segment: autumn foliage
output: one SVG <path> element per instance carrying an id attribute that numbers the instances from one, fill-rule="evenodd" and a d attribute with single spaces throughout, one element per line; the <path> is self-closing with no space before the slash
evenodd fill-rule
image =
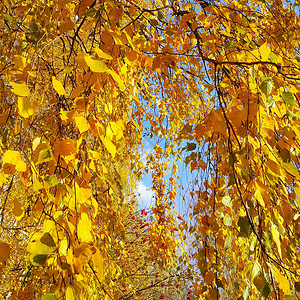
<path id="1" fill-rule="evenodd" d="M 1 158 L 0 181 L 0 291 L 2 299 L 125 299 L 257 299 L 261 297 L 273 299 L 298 299 L 300 295 L 299 241 L 300 199 L 300 112 L 300 62 L 299 49 L 300 21 L 298 1 L 231 0 L 217 1 L 153 1 L 59 0 L 13 1 L 3 0 L 0 4 L 0 150 Z M 136 192 L 137 183 L 146 172 L 152 175 L 155 206 L 140 211 Z M 156 143 L 144 158 L 144 137 Z M 191 178 L 189 184 L 181 184 L 187 171 Z M 178 205 L 187 207 L 183 215 L 178 215 Z"/>

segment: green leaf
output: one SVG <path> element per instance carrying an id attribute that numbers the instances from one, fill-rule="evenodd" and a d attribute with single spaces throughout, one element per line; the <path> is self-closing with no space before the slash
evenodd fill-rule
<path id="1" fill-rule="evenodd" d="M 298 298 L 296 296 L 292 295 L 286 295 L 285 294 L 284 299 L 289 300 L 298 300 Z"/>
<path id="2" fill-rule="evenodd" d="M 271 62 L 276 63 L 278 62 L 278 56 L 276 55 L 272 52 L 270 52 L 268 57 Z"/>
<path id="3" fill-rule="evenodd" d="M 97 12 L 96 9 L 92 8 L 90 9 L 83 14 L 83 16 L 94 17 Z"/>
<path id="4" fill-rule="evenodd" d="M 292 112 L 289 110 L 287 110 L 287 113 L 288 117 L 294 121 L 298 121 L 298 119 L 297 115 Z"/>
<path id="5" fill-rule="evenodd" d="M 260 291 L 266 282 L 266 280 L 262 272 L 260 272 L 253 280 L 253 282 L 257 289 Z"/>
<path id="6" fill-rule="evenodd" d="M 65 270 L 70 268 L 70 265 L 68 263 L 64 262 L 61 264 L 62 271 L 63 270 Z"/>
<path id="7" fill-rule="evenodd" d="M 51 235 L 47 232 L 41 237 L 40 242 L 49 247 L 56 247 L 56 245 Z"/>
<path id="8" fill-rule="evenodd" d="M 228 226 L 232 226 L 232 220 L 230 216 L 228 215 L 230 214 L 227 214 L 224 216 L 224 220 L 223 218 L 224 225 Z"/>
<path id="9" fill-rule="evenodd" d="M 268 250 L 271 250 L 272 246 L 273 240 L 271 233 L 266 231 L 267 232 L 264 232 L 265 245 Z"/>
<path id="10" fill-rule="evenodd" d="M 285 103 L 289 105 L 295 106 L 296 104 L 294 94 L 290 92 L 283 92 L 282 94 L 282 98 Z"/>
<path id="11" fill-rule="evenodd" d="M 35 255 L 32 260 L 34 264 L 41 265 L 43 265 L 46 261 L 47 259 L 47 255 L 41 254 L 37 254 L 39 255 Z"/>
<path id="12" fill-rule="evenodd" d="M 222 199 L 222 203 L 226 206 L 231 208 L 233 203 L 233 199 L 228 195 L 224 196 Z"/>
<path id="13" fill-rule="evenodd" d="M 48 149 L 42 149 L 39 153 L 39 158 L 37 164 L 39 164 L 50 161 L 52 160 L 52 156 L 50 150 Z"/>
<path id="14" fill-rule="evenodd" d="M 49 293 L 45 294 L 42 296 L 42 300 L 57 300 L 57 298 L 55 294 L 52 294 Z"/>
<path id="15" fill-rule="evenodd" d="M 249 69 L 249 73 L 252 78 L 255 79 L 256 79 L 257 75 L 257 68 L 256 70 L 255 66 L 251 66 Z"/>
<path id="16" fill-rule="evenodd" d="M 261 83 L 260 87 L 262 91 L 268 99 L 269 95 L 270 96 L 272 89 L 272 83 L 269 78 L 262 77 L 261 79 L 262 83 Z"/>
<path id="17" fill-rule="evenodd" d="M 238 221 L 238 225 L 240 228 L 240 233 L 239 235 L 243 237 L 247 237 L 248 238 L 250 234 L 250 230 L 251 228 L 247 218 L 245 217 L 240 217 Z"/>
<path id="18" fill-rule="evenodd" d="M 58 180 L 56 176 L 57 175 L 52 175 L 45 177 L 44 182 L 46 182 L 49 188 L 54 186 L 58 184 Z"/>
<path id="19" fill-rule="evenodd" d="M 271 285 L 267 282 L 266 282 L 261 291 L 260 291 L 263 297 L 268 298 L 269 294 L 271 293 L 272 289 Z"/>
<path id="20" fill-rule="evenodd" d="M 8 14 L 4 14 L 4 15 L 7 19 L 8 21 L 12 21 L 15 19 L 13 17 Z"/>
<path id="21" fill-rule="evenodd" d="M 224 249 L 225 251 L 229 249 L 231 246 L 233 238 L 231 236 L 227 236 L 224 243 Z"/>
<path id="22" fill-rule="evenodd" d="M 297 292 L 300 292 L 300 282 L 295 282 L 295 288 Z"/>
<path id="23" fill-rule="evenodd" d="M 289 163 L 291 160 L 290 152 L 286 149 L 284 148 L 281 150 L 280 150 L 279 154 L 281 158 L 282 158 L 284 162 Z"/>
<path id="24" fill-rule="evenodd" d="M 231 49 L 235 47 L 236 45 L 236 41 L 232 41 L 228 43 L 227 42 L 224 46 L 224 49 Z"/>
<path id="25" fill-rule="evenodd" d="M 235 184 L 235 178 L 233 173 L 230 173 L 229 176 L 228 186 L 232 186 L 231 185 Z"/>
<path id="26" fill-rule="evenodd" d="M 267 101 L 267 109 L 270 108 L 275 107 L 275 100 L 272 98 L 268 98 Z"/>
<path id="27" fill-rule="evenodd" d="M 45 294 L 42 296 L 42 300 L 57 300 L 57 298 L 55 294 L 52 294 L 49 293 Z"/>
<path id="28" fill-rule="evenodd" d="M 196 144 L 194 143 L 187 143 L 186 150 L 188 151 L 192 151 L 196 149 Z"/>

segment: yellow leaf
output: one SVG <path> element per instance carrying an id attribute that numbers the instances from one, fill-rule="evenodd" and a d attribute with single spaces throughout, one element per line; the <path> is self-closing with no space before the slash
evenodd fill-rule
<path id="1" fill-rule="evenodd" d="M 108 60 L 112 60 L 113 58 L 112 56 L 104 52 L 100 49 L 99 48 L 95 48 L 95 52 L 96 52 L 99 58 L 107 59 Z"/>
<path id="2" fill-rule="evenodd" d="M 28 86 L 24 83 L 20 84 L 12 82 L 10 82 L 10 84 L 12 87 L 12 92 L 16 95 L 24 97 L 26 97 L 30 95 L 30 91 Z"/>
<path id="3" fill-rule="evenodd" d="M 109 122 L 107 127 L 106 130 L 106 136 L 111 140 L 112 140 L 114 135 L 115 135 L 116 127 L 116 123 L 114 122 Z"/>
<path id="4" fill-rule="evenodd" d="M 125 89 L 124 83 L 120 76 L 114 71 L 110 69 L 109 70 L 108 68 L 107 73 L 109 73 L 118 84 L 121 91 L 124 91 Z"/>
<path id="5" fill-rule="evenodd" d="M 101 160 L 102 158 L 102 154 L 101 156 L 100 152 L 92 151 L 94 150 L 89 150 L 89 158 L 93 160 Z"/>
<path id="6" fill-rule="evenodd" d="M 255 197 L 259 204 L 263 207 L 265 207 L 265 205 L 264 200 L 262 195 L 260 186 L 257 184 L 256 183 L 257 190 L 256 188 Z"/>
<path id="7" fill-rule="evenodd" d="M 98 248 L 97 248 L 95 253 L 93 254 L 92 259 L 95 270 L 97 272 L 97 276 L 100 282 L 104 281 L 103 280 L 103 259 L 101 254 Z"/>
<path id="8" fill-rule="evenodd" d="M 17 171 L 21 172 L 25 172 L 27 168 L 27 166 L 25 162 L 21 159 L 19 160 L 18 161 L 15 167 Z"/>
<path id="9" fill-rule="evenodd" d="M 246 275 L 249 279 L 252 282 L 254 278 L 258 275 L 261 269 L 261 266 L 258 261 L 253 262 L 255 263 L 249 263 L 247 267 L 245 267 L 244 271 Z"/>
<path id="10" fill-rule="evenodd" d="M 107 71 L 108 69 L 104 62 L 100 60 L 96 60 L 92 59 L 89 55 L 85 55 L 84 58 L 84 59 L 86 63 L 90 68 L 92 72 L 96 72 L 101 73 Z"/>
<path id="11" fill-rule="evenodd" d="M 74 294 L 72 287 L 68 286 L 66 290 L 66 300 L 73 300 L 75 299 Z"/>
<path id="12" fill-rule="evenodd" d="M 285 295 L 289 295 L 291 294 L 290 285 L 288 280 L 285 276 L 281 274 L 279 270 L 273 265 L 272 267 L 274 276 L 276 281 L 278 282 L 279 286 L 279 288 L 283 291 Z"/>
<path id="13" fill-rule="evenodd" d="M 24 67 L 25 69 L 26 63 L 26 58 L 22 56 L 18 55 L 14 55 L 14 60 L 13 58 L 16 68 L 22 71 L 23 71 Z"/>
<path id="14" fill-rule="evenodd" d="M 90 129 L 90 125 L 86 119 L 84 118 L 86 117 L 74 117 L 76 125 L 79 130 L 80 133 L 82 133 Z"/>
<path id="15" fill-rule="evenodd" d="M 90 203 L 90 197 L 92 197 L 92 189 L 90 188 L 85 188 L 79 187 L 76 183 L 75 188 L 76 186 L 76 196 L 78 199 L 78 203 L 87 203 L 88 200 Z"/>
<path id="16" fill-rule="evenodd" d="M 280 257 L 282 258 L 281 246 L 280 237 L 279 233 L 276 226 L 275 226 L 273 222 L 271 222 L 271 232 L 273 239 L 275 242 L 277 246 Z"/>
<path id="17" fill-rule="evenodd" d="M 108 114 L 112 114 L 113 110 L 113 107 L 111 103 L 105 103 L 104 108 L 105 112 Z"/>
<path id="18" fill-rule="evenodd" d="M 91 242 L 93 239 L 91 233 L 92 224 L 91 221 L 86 213 L 82 213 L 78 224 L 78 228 L 77 233 L 78 231 L 78 237 L 81 242 Z"/>
<path id="19" fill-rule="evenodd" d="M 26 251 L 30 253 L 30 260 L 33 265 L 38 266 L 43 265 L 47 259 L 48 255 L 52 254 L 57 248 L 53 239 L 51 235 L 47 232 L 43 233 L 36 233 L 32 236 L 31 240 L 28 244 L 26 250 Z"/>
<path id="20" fill-rule="evenodd" d="M 3 172 L 0 172 L 0 186 L 1 188 L 3 184 L 7 182 L 6 178 Z"/>
<path id="21" fill-rule="evenodd" d="M 33 109 L 29 100 L 27 97 L 19 97 L 18 100 L 18 111 L 20 116 L 26 118 L 27 118 L 32 115 L 33 115 Z"/>
<path id="22" fill-rule="evenodd" d="M 53 87 L 55 90 L 59 95 L 63 95 L 66 94 L 65 90 L 61 82 L 57 80 L 53 75 L 52 77 L 52 81 Z"/>
<path id="23" fill-rule="evenodd" d="M 35 76 L 37 75 L 35 71 L 29 71 L 27 72 L 29 76 L 33 77 L 37 77 Z"/>
<path id="24" fill-rule="evenodd" d="M 115 146 L 110 139 L 106 136 L 102 136 L 100 137 L 103 144 L 108 151 L 110 154 L 111 152 L 111 154 L 114 159 L 116 152 L 116 148 Z"/>
<path id="25" fill-rule="evenodd" d="M 25 172 L 27 167 L 25 162 L 23 160 L 20 153 L 17 151 L 9 150 L 5 152 L 3 156 L 3 170 L 4 174 L 10 174 L 10 175 L 14 174 L 18 171 L 23 172 Z"/>
<path id="26" fill-rule="evenodd" d="M 67 256 L 68 244 L 68 243 L 67 239 L 63 239 L 65 240 L 61 240 L 59 246 L 59 253 L 63 256 Z"/>
<path id="27" fill-rule="evenodd" d="M 269 57 L 269 55 L 271 52 L 271 51 L 268 45 L 267 46 L 267 42 L 264 43 L 264 44 L 260 46 L 259 51 L 261 55 L 262 59 L 262 61 L 267 61 Z"/>

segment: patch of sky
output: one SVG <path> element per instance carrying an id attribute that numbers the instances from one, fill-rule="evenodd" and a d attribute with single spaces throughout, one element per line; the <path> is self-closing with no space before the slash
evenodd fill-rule
<path id="1" fill-rule="evenodd" d="M 191 201 L 196 201 L 191 195 L 198 189 L 203 189 L 203 181 L 210 178 L 209 172 L 210 164 L 206 170 L 202 169 L 191 171 L 189 164 L 190 162 L 187 157 L 196 156 L 204 161 L 208 163 L 209 158 L 205 153 L 208 149 L 207 145 L 200 146 L 197 142 L 196 147 L 193 152 L 188 149 L 184 149 L 190 141 L 182 137 L 180 147 L 180 157 L 171 157 L 170 161 L 178 167 L 178 173 L 180 177 L 177 184 L 182 186 L 182 190 L 178 189 L 178 193 L 175 201 L 176 211 L 186 215 L 190 210 L 192 205 Z M 199 50 L 195 44 L 190 50 L 186 50 L 181 53 L 172 48 L 171 43 L 167 55 L 171 55 L 174 50 L 174 59 L 177 60 L 177 67 L 180 68 L 181 75 L 177 78 L 170 67 L 168 80 L 172 83 L 172 80 L 178 80 L 177 85 L 181 92 L 181 97 L 180 101 L 186 101 L 188 104 L 191 100 L 191 95 L 198 98 L 198 101 L 215 101 L 212 106 L 217 104 L 217 98 L 214 91 L 211 92 L 210 99 L 204 99 L 201 92 L 205 89 L 202 84 L 211 84 L 213 80 L 208 74 L 204 61 L 203 68 L 204 77 L 198 76 L 199 70 L 195 69 L 189 62 L 189 59 L 180 61 L 177 56 L 193 57 L 200 60 Z M 152 94 L 156 97 L 155 101 L 147 99 L 143 93 L 139 94 L 139 100 L 145 104 L 149 101 L 152 101 L 153 107 L 146 106 L 153 118 L 161 118 L 163 126 L 167 129 L 170 127 L 169 112 L 162 115 L 160 109 L 158 108 L 160 99 L 166 99 L 166 91 L 167 87 L 162 84 L 160 77 L 167 74 L 155 74 L 154 76 L 145 79 L 148 85 L 153 91 L 160 91 Z M 143 124 L 143 144 L 140 153 L 143 160 L 147 159 L 146 153 L 151 151 L 158 144 L 163 150 L 166 145 L 172 143 L 172 137 L 166 138 L 159 133 L 154 134 L 151 130 L 151 125 L 145 117 Z M 137 184 L 136 195 L 141 209 L 148 208 L 155 205 L 155 194 L 152 189 L 153 183 L 150 171 L 145 173 Z M 174 24 L 181 18 L 177 19 L 170 10 L 164 18 L 168 20 L 169 24 Z M 187 88 L 186 83 L 190 77 L 195 85 L 193 93 Z M 166 44 L 162 44 L 157 53 L 152 53 L 148 52 L 149 57 L 156 56 L 160 53 L 163 55 L 163 48 Z M 202 9 L 198 2 L 194 2 L 194 11 L 198 12 Z M 162 41 L 165 36 L 164 28 L 155 30 L 160 34 Z M 191 103 L 191 113 L 195 114 L 199 114 L 199 123 L 201 119 L 199 111 L 195 110 Z M 179 130 L 184 130 L 184 125 L 189 125 L 188 118 Z M 149 20 L 149 25 L 145 27 L 150 30 L 152 25 Z M 168 30 L 166 34 L 173 35 Z M 162 16 L 158 16 L 158 20 L 161 20 Z M 201 178 L 198 182 L 196 178 Z M 199 27 L 199 31 L 203 30 Z M 167 173 L 167 177 L 171 173 Z M 177 108 L 180 109 L 180 104 Z M 146 165 L 146 160 L 143 164 Z"/>

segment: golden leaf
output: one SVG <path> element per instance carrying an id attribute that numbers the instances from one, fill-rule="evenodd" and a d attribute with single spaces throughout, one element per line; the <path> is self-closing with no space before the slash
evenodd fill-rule
<path id="1" fill-rule="evenodd" d="M 76 141 L 71 139 L 66 139 L 64 140 L 56 140 L 55 145 L 55 151 L 59 154 L 63 156 L 68 156 L 74 154 L 76 151 Z"/>
<path id="2" fill-rule="evenodd" d="M 259 51 L 261 55 L 262 59 L 262 61 L 267 61 L 269 57 L 269 55 L 271 52 L 271 51 L 268 45 L 267 46 L 267 42 L 266 42 L 260 46 Z"/>
<path id="3" fill-rule="evenodd" d="M 85 55 L 84 58 L 84 59 L 86 63 L 90 68 L 92 72 L 102 73 L 108 70 L 108 69 L 104 62 L 100 60 L 96 60 L 92 59 L 89 55 Z"/>
<path id="4" fill-rule="evenodd" d="M 276 281 L 278 282 L 279 288 L 283 291 L 285 295 L 289 295 L 291 294 L 290 285 L 288 280 L 285 276 L 281 274 L 279 270 L 273 265 L 272 267 L 274 276 Z"/>
<path id="5" fill-rule="evenodd" d="M 30 95 L 30 91 L 28 86 L 24 83 L 20 84 L 12 82 L 10 82 L 10 84 L 12 87 L 12 91 L 15 95 L 23 97 L 26 97 Z"/>
<path id="6" fill-rule="evenodd" d="M 29 116 L 33 115 L 33 109 L 29 100 L 28 97 L 18 97 L 18 111 L 20 116 L 26 118 L 30 117 Z"/>
<path id="7" fill-rule="evenodd" d="M 123 81 L 119 75 L 114 71 L 110 69 L 106 70 L 106 72 L 110 74 L 114 80 L 118 83 L 120 90 L 123 91 L 125 90 L 125 86 Z"/>
<path id="8" fill-rule="evenodd" d="M 275 242 L 277 246 L 280 257 L 282 258 L 281 244 L 280 240 L 280 236 L 276 226 L 275 226 L 273 222 L 271 222 L 271 232 L 273 239 Z"/>
<path id="9" fill-rule="evenodd" d="M 72 287 L 68 286 L 66 290 L 66 300 L 73 300 L 75 299 L 73 289 Z"/>
<path id="10" fill-rule="evenodd" d="M 17 221 L 21 220 L 23 218 L 24 214 L 24 209 L 22 205 L 18 199 L 17 198 L 15 199 L 14 200 L 13 212 Z"/>
<path id="11" fill-rule="evenodd" d="M 57 80 L 53 75 L 52 77 L 52 81 L 53 87 L 58 94 L 58 95 L 62 95 L 66 94 L 65 90 L 61 82 Z"/>
<path id="12" fill-rule="evenodd" d="M 112 60 L 113 58 L 112 56 L 104 52 L 100 49 L 99 48 L 95 48 L 95 52 L 96 52 L 99 58 L 107 59 L 108 60 Z"/>
<path id="13" fill-rule="evenodd" d="M 85 117 L 78 116 L 80 117 L 74 117 L 76 125 L 79 130 L 80 133 L 82 133 L 89 130 L 90 129 L 90 125 L 86 119 Z"/>
<path id="14" fill-rule="evenodd" d="M 79 240 L 83 242 L 90 242 L 93 240 L 91 232 L 92 226 L 92 225 L 91 221 L 86 213 L 82 213 L 81 216 L 81 217 L 78 223 L 78 227 L 77 231 Z"/>
<path id="15" fill-rule="evenodd" d="M 27 168 L 26 164 L 23 160 L 20 153 L 17 151 L 9 150 L 5 152 L 3 156 L 3 170 L 4 174 L 10 174 L 10 175 L 14 174 L 18 171 L 23 172 L 25 172 Z"/>
<path id="16" fill-rule="evenodd" d="M 1 263 L 5 263 L 8 259 L 10 255 L 10 244 L 0 241 L 0 261 Z"/>
<path id="17" fill-rule="evenodd" d="M 111 152 L 112 157 L 114 158 L 117 151 L 116 152 L 116 147 L 110 139 L 106 136 L 100 136 L 100 138 L 103 144 L 108 151 L 110 154 Z"/>
<path id="18" fill-rule="evenodd" d="M 26 63 L 26 58 L 22 56 L 18 55 L 14 55 L 14 58 L 13 58 L 15 65 L 17 68 L 18 69 L 22 71 L 23 71 L 24 67 L 25 69 Z"/>
<path id="19" fill-rule="evenodd" d="M 96 247 L 96 252 L 92 255 L 92 259 L 95 270 L 97 273 L 98 278 L 102 283 L 103 279 L 103 259 L 99 249 L 97 248 Z"/>
<path id="20" fill-rule="evenodd" d="M 62 33 L 64 33 L 65 32 L 73 29 L 75 25 L 74 24 L 71 20 L 69 20 L 67 21 L 62 23 L 59 27 L 59 31 Z"/>

